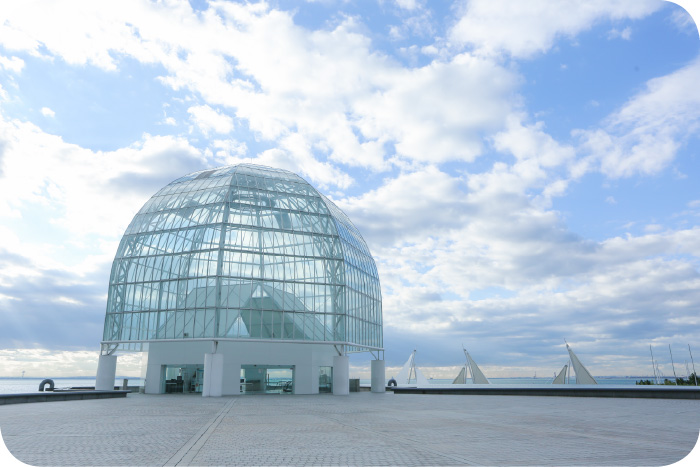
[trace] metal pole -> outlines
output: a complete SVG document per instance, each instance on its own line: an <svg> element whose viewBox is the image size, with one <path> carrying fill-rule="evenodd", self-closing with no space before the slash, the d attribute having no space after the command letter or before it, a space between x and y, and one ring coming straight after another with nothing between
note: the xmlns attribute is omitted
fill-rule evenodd
<svg viewBox="0 0 700 467"><path fill-rule="evenodd" d="M674 379L676 386L677 384L677 378L675 370L674 362L673 361L672 353L670 343L669 345L669 350L671 357L673 373L674 373Z"/></svg>
<svg viewBox="0 0 700 467"><path fill-rule="evenodd" d="M411 363L411 367L410 365L409 372L408 383L410 383L411 377L414 373L415 375L415 359L416 349L414 349L412 356ZM416 383L417 381L417 375L416 377Z"/></svg>
<svg viewBox="0 0 700 467"><path fill-rule="evenodd" d="M695 370L694 363L692 355L692 352L689 344L688 344L690 356L691 356L691 360L693 368L693 372L695 376L696 387L697 385L698 387L698 376Z"/></svg>

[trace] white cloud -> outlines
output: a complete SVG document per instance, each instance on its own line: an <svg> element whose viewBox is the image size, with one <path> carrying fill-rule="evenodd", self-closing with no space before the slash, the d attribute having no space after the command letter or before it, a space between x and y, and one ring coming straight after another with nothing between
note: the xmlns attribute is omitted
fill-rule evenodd
<svg viewBox="0 0 700 467"><path fill-rule="evenodd" d="M24 67L25 63L21 58L13 56L9 58L4 56L0 56L0 68L16 73L20 73Z"/></svg>
<svg viewBox="0 0 700 467"><path fill-rule="evenodd" d="M608 117L604 122L604 128L595 130L580 130L573 132L581 141L580 151L586 155L574 170L574 175L579 176L587 171L597 169L612 178L628 177L637 174L655 174L668 166L685 140L700 128L700 90L696 84L700 79L700 60L696 60L688 65L668 75L647 81L645 89L633 97L620 109Z"/></svg>
<svg viewBox="0 0 700 467"><path fill-rule="evenodd" d="M49 117L51 118L55 117L55 112L51 109L47 107L42 107L41 110L41 114L45 116L45 117Z"/></svg>
<svg viewBox="0 0 700 467"><path fill-rule="evenodd" d="M6 349L0 350L0 358L3 362L1 377L21 377L24 371L26 378L50 377L95 376L97 367L98 351L59 351L42 348L22 348L18 349ZM125 354L119 356L117 370L118 376L126 376L139 377L141 369L141 356L137 354Z"/></svg>
<svg viewBox="0 0 700 467"><path fill-rule="evenodd" d="M69 0L60 4L51 2L24 2L7 5L3 10L5 20L0 26L0 41L7 50L23 50L40 57L59 56L69 64L80 65L90 64L106 70L117 70L117 55L130 55L145 63L172 60L179 50L170 48L168 44L174 44L188 40L194 43L200 40L211 40L216 31L210 29L208 33L202 22L195 18L188 3L151 4L134 0L126 0L117 5L97 5L92 2L83 0ZM183 29L197 30L202 34L178 38ZM42 11L42 15L35 15L38 8ZM204 17L212 15L205 12Z"/></svg>
<svg viewBox="0 0 700 467"><path fill-rule="evenodd" d="M632 32L630 27L626 27L625 29L619 30L615 28L611 29L608 34L608 39L613 39L620 38L624 40L630 40L631 38L631 32Z"/></svg>
<svg viewBox="0 0 700 467"><path fill-rule="evenodd" d="M59 137L45 133L31 123L4 119L0 116L1 171L0 176L0 294L18 300L4 300L0 312L3 316L3 325L0 331L0 347L17 347L37 342L52 349L60 342L79 347L91 342L97 347L101 333L101 316L94 311L104 309L110 268L120 237L135 214L156 191L172 180L190 172L212 166L214 161L181 138L145 135L131 146L111 151L92 151L64 141Z"/></svg>
<svg viewBox="0 0 700 467"><path fill-rule="evenodd" d="M534 186L526 172L516 170L518 161L512 167L497 163L490 172L455 178L432 167L413 173L406 173L361 196L337 200L337 204L350 216L364 235L377 261L384 293L384 318L387 332L399 332L406 336L425 336L439 333L444 341L468 334L487 347L502 336L529 346L534 339L548 341L550 335L564 335L584 342L596 338L596 345L612 352L616 343L679 333L670 319L693 316L692 306L678 306L659 314L659 309L669 300L679 303L700 303L699 276L692 260L677 259L679 254L697 258L700 253L698 229L667 231L652 226L645 236L607 239L601 242L586 241L568 230L557 213L548 209L526 194ZM515 120L499 140L504 150L514 148L520 162L544 158L547 164L564 167L571 159L571 149L557 145L535 125L528 127ZM655 322L656 330L641 326L644 322ZM631 328L644 335L629 336ZM612 373L615 367L600 366ZM538 185L543 192L550 185Z"/></svg>
<svg viewBox="0 0 700 467"><path fill-rule="evenodd" d="M60 296L54 300L55 302L68 304L71 305L85 305L81 302L73 298L62 296Z"/></svg>
<svg viewBox="0 0 700 467"><path fill-rule="evenodd" d="M431 56L437 55L439 53L439 49L436 47L432 45L428 45L421 48L421 53Z"/></svg>
<svg viewBox="0 0 700 467"><path fill-rule="evenodd" d="M481 137L483 133L501 128L506 117L518 103L513 91L518 80L513 74L489 61L463 54L446 63L436 61L425 67L403 72L393 80L387 90L367 95L354 106L358 115L357 126L367 137L381 141L388 136L389 142L394 141L397 155L417 161L438 163L453 160L474 160L482 151Z"/></svg>
<svg viewBox="0 0 700 467"><path fill-rule="evenodd" d="M605 19L616 20L629 18L638 19L650 14L662 7L664 2L656 0L592 0L584 2L572 2L564 0L531 0L519 2L513 2L509 0L469 0L463 8L463 13L450 32L449 37L452 42L471 45L481 54L498 54L505 52L516 58L527 58L539 53L548 51L554 44L556 39L561 36L570 37L588 29L597 21Z"/></svg>
<svg viewBox="0 0 700 467"><path fill-rule="evenodd" d="M389 36L394 40L400 40L404 38L404 34L401 27L394 25L393 25L389 27Z"/></svg>
<svg viewBox="0 0 700 467"><path fill-rule="evenodd" d="M218 165L231 165L246 155L248 151L246 144L230 139L225 140L216 140L212 141L212 147L215 148L215 157Z"/></svg>
<svg viewBox="0 0 700 467"><path fill-rule="evenodd" d="M668 335L679 331L669 320L678 316L693 317L692 306L673 311L665 309L664 303L669 300L700 303L697 287L700 277L691 262L663 256L682 254L697 257L700 250L696 229L624 239L618 238L598 243L584 241L563 230L556 216L523 205L519 211L494 209L497 205L489 203L479 212L469 216L472 220L462 228L455 228L439 237L378 250L380 274L384 285L392 292L385 298L385 321L388 327L424 334L438 331L446 338L466 332L473 336L476 322L487 340L507 335L521 339L519 332L527 332L530 339L546 339L546 335L604 336L604 340L641 339L655 334ZM638 322L655 322L658 329L644 328L645 335L629 336L626 329L637 326L632 322L622 326L621 317ZM499 290L503 292L489 292L491 299L469 300L473 292ZM500 331L499 322L509 324Z"/></svg>
<svg viewBox="0 0 700 467"><path fill-rule="evenodd" d="M417 0L396 0L396 3L400 10L397 14L400 22L398 25L391 25L389 28L389 36L394 40L402 40L407 38L426 37L430 37L435 35L435 29L432 17L432 11L421 2Z"/></svg>
<svg viewBox="0 0 700 467"><path fill-rule="evenodd" d="M14 6L8 10L1 40L8 47L18 48L49 58L56 55L71 64L90 64L109 70L117 69L117 57L129 56L144 63L160 63L167 71L160 81L176 90L188 89L198 94L206 105L192 108L193 121L205 131L229 132L234 122L222 112L215 114L213 108L227 109L263 140L285 147L291 157L305 161L306 149L296 153L294 148L307 148L316 157L327 158L338 163L380 171L389 169L397 154L400 159L435 162L475 159L481 152L480 134L500 127L507 113L519 103L513 94L518 80L514 73L491 62L464 54L410 70L375 50L355 18L345 18L332 29L309 31L294 24L292 14L271 9L265 3L241 5L214 1L206 11L195 14L187 4L124 2L110 8L77 1L49 8L45 15L52 20L37 20L29 7ZM304 143L290 145L290 140Z"/></svg>
<svg viewBox="0 0 700 467"><path fill-rule="evenodd" d="M60 137L44 133L33 124L14 120L5 120L0 117L0 143L4 148L0 189L0 214L35 206L52 206L49 220L77 234L99 233L103 235L121 235L135 213L148 198L166 183L186 173L206 167L208 163L202 154L183 139L145 135L143 139L129 147L109 152L94 152L63 141Z"/></svg>
<svg viewBox="0 0 700 467"><path fill-rule="evenodd" d="M395 0L397 5L401 8L404 9L409 10L413 10L418 9L420 5L418 1L416 0Z"/></svg>
<svg viewBox="0 0 700 467"><path fill-rule="evenodd" d="M523 124L522 116L512 115L508 118L505 130L495 134L492 138L496 149L500 151L511 153L518 162L534 161L543 168L554 168L571 162L575 157L575 152L573 147L560 144L544 131L545 127L543 122L527 125Z"/></svg>
<svg viewBox="0 0 700 467"><path fill-rule="evenodd" d="M469 215L470 209L465 202L466 188L464 183L440 171L432 165L418 172L401 175L394 179L387 180L385 184L379 188L368 192L358 197L335 200L336 204L360 226L364 236L373 244L379 246L386 246L407 241L414 241L434 235L439 236L445 234L447 230L461 226Z"/></svg>
<svg viewBox="0 0 700 467"><path fill-rule="evenodd" d="M673 10L671 18L676 25L682 30L694 35L700 34L697 24L700 24L700 4L695 0L665 0L678 5L682 7L682 9L677 8Z"/></svg>
<svg viewBox="0 0 700 467"><path fill-rule="evenodd" d="M207 105L202 105L198 106L193 106L188 109L191 121L207 136L211 131L221 134L226 134L231 132L234 128L233 120L230 116L223 114Z"/></svg>

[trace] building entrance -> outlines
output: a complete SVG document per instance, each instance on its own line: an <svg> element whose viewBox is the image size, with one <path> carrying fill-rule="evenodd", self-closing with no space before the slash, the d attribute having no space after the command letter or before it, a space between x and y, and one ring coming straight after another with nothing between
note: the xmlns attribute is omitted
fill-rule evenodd
<svg viewBox="0 0 700 467"><path fill-rule="evenodd" d="M241 394L294 394L294 366L284 365L242 365L240 377L240 390Z"/></svg>
<svg viewBox="0 0 700 467"><path fill-rule="evenodd" d="M319 393L333 393L332 381L333 383L333 368L330 366L323 366L319 368Z"/></svg>
<svg viewBox="0 0 700 467"><path fill-rule="evenodd" d="M180 365L163 365L163 372L161 393L201 393L203 385L203 365L193 364L184 364Z"/></svg>

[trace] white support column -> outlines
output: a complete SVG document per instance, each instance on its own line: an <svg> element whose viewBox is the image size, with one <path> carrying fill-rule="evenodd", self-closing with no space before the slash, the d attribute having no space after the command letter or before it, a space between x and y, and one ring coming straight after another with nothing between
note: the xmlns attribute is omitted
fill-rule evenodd
<svg viewBox="0 0 700 467"><path fill-rule="evenodd" d="M158 394L163 392L164 366L158 363L152 363L148 362L146 370L146 377L144 387L144 392L147 394Z"/></svg>
<svg viewBox="0 0 700 467"><path fill-rule="evenodd" d="M313 380L316 379L316 394L318 394L318 367L314 367L309 360L302 360L299 364L295 365L294 372L294 394L313 394Z"/></svg>
<svg viewBox="0 0 700 467"><path fill-rule="evenodd" d="M371 392L376 393L383 393L386 391L385 368L385 360L371 360Z"/></svg>
<svg viewBox="0 0 700 467"><path fill-rule="evenodd" d="M349 357L342 355L333 357L333 395L349 395Z"/></svg>
<svg viewBox="0 0 700 467"><path fill-rule="evenodd" d="M223 354L213 353L205 353L204 364L203 384L202 397L222 397L223 381Z"/></svg>
<svg viewBox="0 0 700 467"><path fill-rule="evenodd" d="M99 357L97 370L95 390L114 390L116 373L117 355L100 355Z"/></svg>

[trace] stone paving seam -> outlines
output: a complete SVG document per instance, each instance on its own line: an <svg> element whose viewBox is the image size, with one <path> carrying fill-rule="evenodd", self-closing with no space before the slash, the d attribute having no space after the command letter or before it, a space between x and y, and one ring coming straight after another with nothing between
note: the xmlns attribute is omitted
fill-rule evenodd
<svg viewBox="0 0 700 467"><path fill-rule="evenodd" d="M193 436L162 466L165 467L173 467L179 465L188 465L191 460L211 434L231 408L235 403L237 399L233 398L227 402L221 410ZM192 455L188 456L189 452L196 446L198 446ZM182 463L184 460L186 463Z"/></svg>
<svg viewBox="0 0 700 467"><path fill-rule="evenodd" d="M373 430L368 428L355 426L342 421L334 417L327 417L327 418L335 421L340 424L360 431L364 431L372 434L395 439L400 439L410 444L410 446L419 451L426 451L431 453L440 457L445 457L465 465L471 465L476 466L483 465L483 463L478 462L465 459L461 456L453 455L449 454L423 446L418 446L414 440L400 436L396 436L395 433L390 434Z"/></svg>
<svg viewBox="0 0 700 467"><path fill-rule="evenodd" d="M194 445L185 455L177 465L188 466L206 443L210 437L216 430L223 419L227 416L231 409L238 399L234 398L229 401L222 410L214 421L207 430L197 441Z"/></svg>

